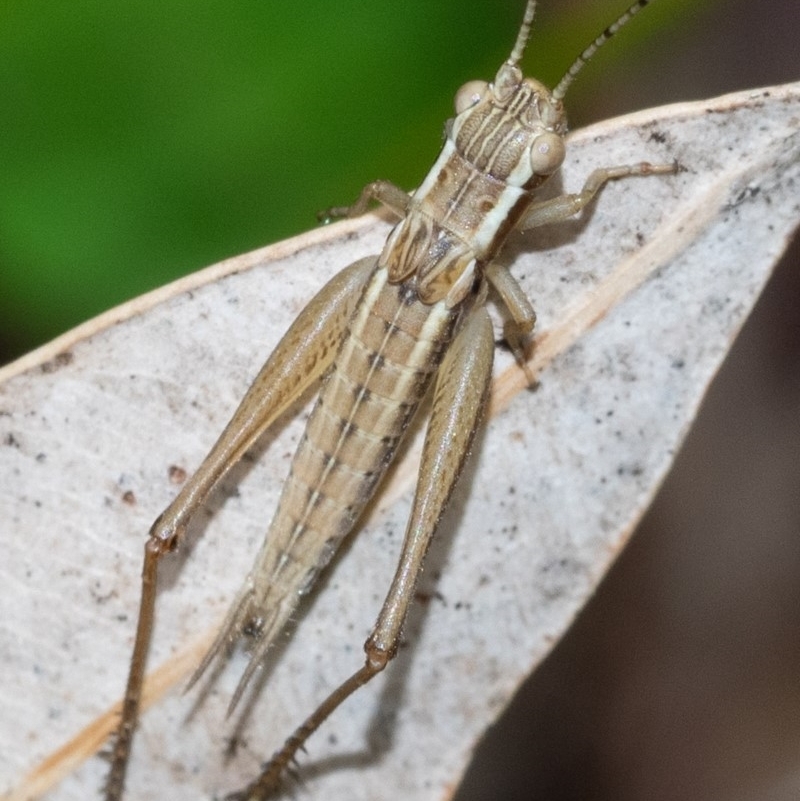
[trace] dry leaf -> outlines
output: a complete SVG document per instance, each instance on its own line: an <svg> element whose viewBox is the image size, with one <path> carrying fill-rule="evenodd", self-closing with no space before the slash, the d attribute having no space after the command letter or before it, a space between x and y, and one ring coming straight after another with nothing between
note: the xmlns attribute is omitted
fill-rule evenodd
<svg viewBox="0 0 800 801"><path fill-rule="evenodd" d="M431 553L401 653L386 673L344 706L311 741L301 764L305 798L428 799L449 797L479 736L571 621L629 536L667 469L710 380L797 223L800 173L800 83L638 113L572 134L562 184L573 191L594 167L643 160L681 163L680 175L632 179L610 185L583 218L517 239L508 257L540 316L531 363L541 382L533 392L506 353L497 358L491 418ZM380 247L387 225L371 218L333 226L223 263L106 314L0 371L0 537L3 555L0 604L0 659L3 664L0 787L4 799L96 797L107 766L93 754L103 743L124 683L134 627L142 549L149 524L175 493L184 471L195 470L271 347L308 298L334 271ZM266 529L305 411L277 430L217 500L187 547L163 567L157 629L150 665L156 672L129 774L129 798L209 799L239 786L328 691L362 663L361 645L376 616L396 560L415 472L413 444L361 532L329 570L295 631L264 668L262 690L240 717L225 721L225 709L244 662L236 655L216 681L183 697L180 688L208 642Z"/></svg>

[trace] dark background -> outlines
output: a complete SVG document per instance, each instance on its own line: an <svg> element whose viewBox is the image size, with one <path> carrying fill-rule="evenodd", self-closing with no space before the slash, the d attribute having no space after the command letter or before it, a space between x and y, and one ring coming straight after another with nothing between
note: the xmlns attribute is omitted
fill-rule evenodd
<svg viewBox="0 0 800 801"><path fill-rule="evenodd" d="M800 796L800 368L800 241L796 241L784 258L708 394L700 414L664 486L630 544L566 637L518 695L516 702L483 744L457 801L526 801L796 801ZM663 32L637 57L640 71L621 82L601 84L602 95L581 101L592 115L686 98L708 97L734 90L800 79L796 34L800 29L800 4L793 0L724 0L680 10L691 23Z"/></svg>
<svg viewBox="0 0 800 801"><path fill-rule="evenodd" d="M409 0L399 2L119 2L50 0L31 6L5 4L0 15L0 362L9 360L110 306L207 264L309 228L316 210L354 199L364 182L380 177L413 187L436 155L455 90L468 78L491 78L513 42L523 3L500 0ZM676 465L645 521L593 601L483 746L459 800L520 799L777 800L800 798L800 403L800 254L796 245L787 255L719 375ZM797 45L800 11L798 0L658 0L589 66L566 98L573 127L631 110L800 79ZM553 84L580 49L625 7L625 0L541 0L525 71Z"/></svg>

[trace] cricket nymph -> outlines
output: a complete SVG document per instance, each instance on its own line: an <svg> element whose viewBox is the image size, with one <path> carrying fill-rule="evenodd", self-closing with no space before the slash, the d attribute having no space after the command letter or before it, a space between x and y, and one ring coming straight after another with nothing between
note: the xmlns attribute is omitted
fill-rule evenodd
<svg viewBox="0 0 800 801"><path fill-rule="evenodd" d="M266 653L345 536L353 530L395 455L406 429L426 394L433 393L416 488L397 569L365 648L365 663L329 695L284 743L249 786L229 797L238 801L262 801L272 794L298 750L340 704L387 666L396 653L425 555L469 454L489 390L495 342L486 302L491 289L505 310L504 335L524 369L524 343L536 320L533 307L507 266L494 261L509 233L563 220L579 212L607 181L628 176L673 173L675 166L639 163L594 171L580 192L540 201L536 191L564 162L566 125L562 102L567 88L586 60L649 0L639 0L584 51L551 93L537 80L524 77L519 66L533 21L535 1L529 0L516 42L492 83L474 81L463 86L455 97L456 117L447 123L445 144L436 162L413 196L382 180L367 186L355 205L333 213L359 214L375 199L400 217L379 255L363 259L342 270L305 307L267 360L211 452L154 525L145 548L141 607L123 710L106 787L106 801L120 801L141 697L146 659L154 621L157 568L160 558L181 543L189 522L217 484L269 426L315 381L322 385L296 452L276 511L260 551L214 643L194 675L194 682L216 657L244 638L252 656L230 704L235 705Z"/></svg>
<svg viewBox="0 0 800 801"><path fill-rule="evenodd" d="M432 381L465 313L486 293L484 270L534 199L531 193L559 167L564 157L562 108L539 82L524 78L518 67L504 63L494 84L484 84L481 94L456 95L457 117L448 124L445 146L429 174L410 199L405 216L393 230L367 279L363 292L299 444L276 513L255 564L218 637L196 675L204 670L215 653L249 631L252 651L251 662L234 697L235 702L276 635L282 630L300 599L352 529L394 457L402 435ZM491 370L491 350L483 370Z"/></svg>

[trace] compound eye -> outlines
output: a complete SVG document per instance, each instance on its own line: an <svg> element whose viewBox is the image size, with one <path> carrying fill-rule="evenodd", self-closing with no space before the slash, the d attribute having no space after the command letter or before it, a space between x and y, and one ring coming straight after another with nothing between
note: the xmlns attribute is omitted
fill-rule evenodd
<svg viewBox="0 0 800 801"><path fill-rule="evenodd" d="M530 156L530 162L533 173L539 175L549 175L555 172L563 162L565 155L565 150L562 138L555 133L545 132L536 138L531 147Z"/></svg>
<svg viewBox="0 0 800 801"><path fill-rule="evenodd" d="M466 83L458 90L455 96L454 102L456 113L459 114L477 104L488 87L487 81L474 80Z"/></svg>

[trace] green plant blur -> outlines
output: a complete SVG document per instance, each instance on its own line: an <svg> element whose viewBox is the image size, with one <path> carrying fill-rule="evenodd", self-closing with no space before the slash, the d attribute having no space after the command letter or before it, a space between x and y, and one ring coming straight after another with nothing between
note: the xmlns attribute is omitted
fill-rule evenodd
<svg viewBox="0 0 800 801"><path fill-rule="evenodd" d="M412 188L435 157L456 88L470 78L490 78L510 49L522 14L523 0L423 0L355 2L256 0L202 3L171 0L162 3L97 0L45 0L41 3L0 5L0 149L3 165L0 187L0 364L107 308L208 264L313 227L316 210L351 201L366 182L381 177ZM541 0L532 43L524 61L526 71L552 84L589 40L625 7L625 0ZM677 8L690 0L661 0L639 18L602 57L603 72L589 68L570 98L569 110L580 108L580 97L619 60L656 34L658 26L679 24Z"/></svg>

